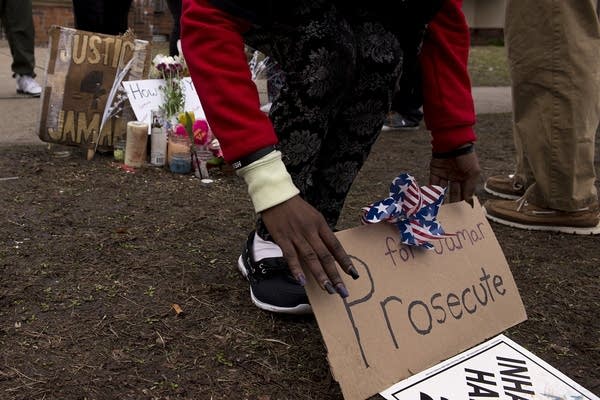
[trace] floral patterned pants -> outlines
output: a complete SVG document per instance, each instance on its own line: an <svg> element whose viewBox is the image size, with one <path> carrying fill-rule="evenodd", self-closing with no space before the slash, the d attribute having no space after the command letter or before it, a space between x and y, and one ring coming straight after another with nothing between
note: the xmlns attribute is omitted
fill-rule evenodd
<svg viewBox="0 0 600 400"><path fill-rule="evenodd" d="M275 59L280 65L285 77L284 84L271 109L270 116L280 141L278 145L283 154L284 162L303 198L323 214L332 229L337 222L348 192L379 134L386 114L389 109L394 88L401 71L402 57L402 38L399 33L387 28L380 18L366 10L340 11L326 2L311 1L309 6L299 6L289 14L304 20L292 25L286 25L285 17L277 19L278 23L267 28L254 28L246 37L248 44ZM259 235L268 239L268 234L259 217L258 229Z"/></svg>

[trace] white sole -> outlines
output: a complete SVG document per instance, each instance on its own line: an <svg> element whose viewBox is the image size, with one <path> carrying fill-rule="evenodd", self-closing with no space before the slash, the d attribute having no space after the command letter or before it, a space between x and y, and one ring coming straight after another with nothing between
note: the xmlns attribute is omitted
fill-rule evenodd
<svg viewBox="0 0 600 400"><path fill-rule="evenodd" d="M252 302L259 308L263 310L275 313L283 314L302 315L311 314L313 313L311 305L304 304L289 308L273 306L273 305L262 302L255 297L252 290L252 288L250 285L250 294ZM243 276L246 280L248 276L248 272L243 262L242 256L240 256L237 263L238 265L238 269Z"/></svg>
<svg viewBox="0 0 600 400"><path fill-rule="evenodd" d="M385 125L384 124L381 130L382 132L399 131L415 131L420 129L420 126L414 127L393 127Z"/></svg>
<svg viewBox="0 0 600 400"><path fill-rule="evenodd" d="M554 226L538 225L534 225L522 224L507 220L491 215L486 211L486 217L490 220L500 224L508 226L527 230L556 232L561 233L581 235L595 235L600 234L600 223L594 227L585 228L579 227Z"/></svg>
<svg viewBox="0 0 600 400"><path fill-rule="evenodd" d="M487 184L484 184L484 190L488 193L500 198L511 200L515 200L521 197L521 196L507 194L495 191L487 187Z"/></svg>
<svg viewBox="0 0 600 400"><path fill-rule="evenodd" d="M20 95L30 97L36 97L36 98L41 96L41 93L34 93L26 92L21 90L17 90L17 94Z"/></svg>

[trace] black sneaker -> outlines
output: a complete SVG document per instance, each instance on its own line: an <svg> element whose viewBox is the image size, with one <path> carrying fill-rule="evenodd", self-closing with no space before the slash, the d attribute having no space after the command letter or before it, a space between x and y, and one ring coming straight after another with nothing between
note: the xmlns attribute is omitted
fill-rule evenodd
<svg viewBox="0 0 600 400"><path fill-rule="evenodd" d="M259 260L253 260L252 249L255 232L251 232L248 238L246 244L238 260L238 268L242 274L250 283L250 291L252 302L261 309L275 313L298 314L309 314L313 312L309 302L305 290L290 273L288 266L283 257L266 258Z"/></svg>
<svg viewBox="0 0 600 400"><path fill-rule="evenodd" d="M416 130L420 128L420 124L419 120L407 118L396 112L392 111L388 115L386 119L382 128L382 131L403 130Z"/></svg>

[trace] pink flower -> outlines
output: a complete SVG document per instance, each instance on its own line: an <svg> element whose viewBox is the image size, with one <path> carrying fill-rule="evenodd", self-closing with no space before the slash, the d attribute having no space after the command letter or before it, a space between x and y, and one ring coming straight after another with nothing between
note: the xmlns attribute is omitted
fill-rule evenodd
<svg viewBox="0 0 600 400"><path fill-rule="evenodd" d="M193 122L192 128L194 139L194 143L198 145L206 145L212 139L207 122L204 120L197 120Z"/></svg>
<svg viewBox="0 0 600 400"><path fill-rule="evenodd" d="M182 124L178 123L175 128L174 135L177 136L187 137L188 135L188 134L185 128Z"/></svg>

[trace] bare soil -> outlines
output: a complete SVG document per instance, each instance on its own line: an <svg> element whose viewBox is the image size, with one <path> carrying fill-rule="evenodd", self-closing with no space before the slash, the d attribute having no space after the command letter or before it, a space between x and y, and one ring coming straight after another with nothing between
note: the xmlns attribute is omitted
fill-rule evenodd
<svg viewBox="0 0 600 400"><path fill-rule="evenodd" d="M56 159L44 146L2 146L0 156L0 399L260 399L342 399L341 393L328 368L325 349L314 317L282 317L260 311L250 303L248 285L234 267L242 245L255 219L242 181L226 171L211 170L216 182L202 185L197 179L150 167L130 173L121 170L109 154L99 154L90 162L78 154ZM596 394L600 394L600 242L598 238L523 231L492 224L521 292L530 319L504 333ZM360 207L386 195L390 181L401 172L410 172L421 182L426 181L430 135L422 130L410 132L384 132L349 195L339 228L357 226ZM511 172L513 151L510 114L480 116L477 128L480 138L478 149L485 175ZM478 194L482 201L489 198L480 187ZM184 311L177 315L174 303Z"/></svg>

